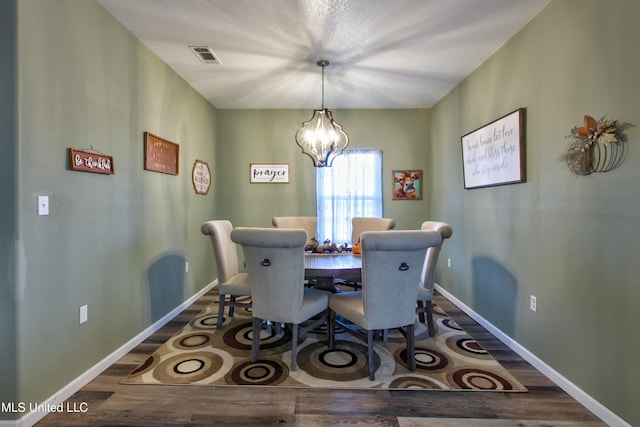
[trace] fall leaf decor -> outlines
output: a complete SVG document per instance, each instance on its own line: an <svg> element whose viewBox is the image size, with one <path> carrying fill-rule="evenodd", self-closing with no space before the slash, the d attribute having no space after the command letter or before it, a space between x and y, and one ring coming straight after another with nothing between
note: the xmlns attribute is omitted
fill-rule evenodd
<svg viewBox="0 0 640 427"><path fill-rule="evenodd" d="M572 140L565 154L559 159L566 162L571 172L577 175L588 175L594 172L607 172L617 167L623 160L625 147L623 139L620 133L620 127L617 121L604 117L597 121L589 115L584 115L584 126L572 128L570 134L566 137Z"/></svg>

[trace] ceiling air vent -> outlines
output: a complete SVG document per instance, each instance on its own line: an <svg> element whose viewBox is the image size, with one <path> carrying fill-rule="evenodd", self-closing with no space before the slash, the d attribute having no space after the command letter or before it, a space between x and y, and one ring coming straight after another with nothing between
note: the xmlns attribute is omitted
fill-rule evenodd
<svg viewBox="0 0 640 427"><path fill-rule="evenodd" d="M205 64L213 64L222 65L222 62L217 58L210 46L189 46L189 49Z"/></svg>

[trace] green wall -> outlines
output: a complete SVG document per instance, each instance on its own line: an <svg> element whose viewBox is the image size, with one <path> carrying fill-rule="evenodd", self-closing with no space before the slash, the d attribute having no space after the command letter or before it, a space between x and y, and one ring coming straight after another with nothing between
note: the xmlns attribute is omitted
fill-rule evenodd
<svg viewBox="0 0 640 427"><path fill-rule="evenodd" d="M2 378L0 389L0 402L15 402L17 398L17 375L15 367L17 362L16 339L17 341L15 291L15 249L17 216L16 211L17 186L16 181L17 161L16 142L17 124L17 97L15 84L17 72L16 1L12 0L0 2L0 126L2 136L0 140L0 192L1 196L0 211L0 378Z"/></svg>
<svg viewBox="0 0 640 427"><path fill-rule="evenodd" d="M4 199L0 211L0 292L1 400L43 401L217 277L208 240L198 231L203 220L228 217L235 225L269 226L273 215L313 215L315 211L315 169L294 143L295 131L312 113L306 110L215 110L99 6L87 0L1 2L0 123L7 137L0 141L0 187ZM588 114L638 124L640 88L635 82L640 62L635 43L639 38L640 5L634 1L563 0L554 2L432 110L336 110L333 114L349 133L352 147L382 148L384 164L384 214L397 220L399 228L415 228L426 218L450 222L455 230L441 257L453 259L449 270L444 262L438 272L438 283L562 375L632 424L640 424L635 387L639 381L637 335L640 267L636 260L640 209L638 128L627 130L630 149L623 165L611 173L575 178L558 159L567 145L564 136ZM526 107L527 183L472 190L463 190L460 136L519 107ZM180 175L172 176L143 170L142 132L149 131L180 144ZM114 157L115 176L68 171L67 148L93 148ZM424 169L424 198L420 201L391 201L391 169ZM290 163L292 183L279 185L249 184L250 162ZM195 158L210 163L214 182L208 196L195 195L189 175ZM50 196L51 215L36 217L36 195ZM78 307L89 304L89 323L78 325ZM529 294L538 296L538 314L528 310ZM190 273L184 274L184 261L190 262Z"/></svg>
<svg viewBox="0 0 640 427"><path fill-rule="evenodd" d="M42 1L24 0L18 2L19 80L19 132L15 141L19 157L17 209L19 213L17 253L18 270L15 276L17 322L17 400L25 402L43 401L190 297L216 278L210 243L200 232L200 223L215 216L214 191L205 196L195 194L190 173L196 158L215 164L216 110L93 1L75 0ZM146 130L180 144L179 176L143 170L143 134ZM67 148L93 149L114 157L115 174L110 176L68 170ZM50 216L36 216L36 196L47 195L50 199ZM88 323L79 325L78 309L88 303ZM3 396L11 385L2 381ZM190 262L190 272L185 274L185 262Z"/></svg>
<svg viewBox="0 0 640 427"><path fill-rule="evenodd" d="M298 215L316 215L315 183L315 169L309 157L303 154L295 142L294 135L303 122L311 118L312 110L220 110L217 115L220 123L217 148L219 157L225 161L217 164L216 173L219 200L218 213L221 217L231 219L235 226L258 226L271 227L271 218L275 216ZM333 110L335 120L342 124L350 139L349 148L374 148L383 150L383 215L397 219L397 228L416 228L426 219L431 198L429 181L430 171L428 167L430 110ZM393 169L422 169L426 177L426 189L421 200L404 201L392 200L392 173ZM249 163L288 163L290 167L290 184L249 184Z"/></svg>
<svg viewBox="0 0 640 427"><path fill-rule="evenodd" d="M640 240L640 155L639 144L640 87L637 83L640 67L637 43L640 38L640 2L628 0L600 1L553 1L546 9L432 110L431 139L434 143L431 167L436 189L429 216L451 222L455 235L446 243L442 257L452 259L452 269L440 268L438 283L569 380L630 423L640 425L637 386L640 381L638 365L640 350L637 327L640 323L640 266L637 247ZM526 107L527 183L472 190L463 190L460 137L467 133L519 107ZM626 131L630 148L622 166L611 172L576 178L559 158L567 146L566 136L574 126L581 125L585 113L598 118L605 116L635 125ZM529 295L538 296L538 313L529 310Z"/></svg>

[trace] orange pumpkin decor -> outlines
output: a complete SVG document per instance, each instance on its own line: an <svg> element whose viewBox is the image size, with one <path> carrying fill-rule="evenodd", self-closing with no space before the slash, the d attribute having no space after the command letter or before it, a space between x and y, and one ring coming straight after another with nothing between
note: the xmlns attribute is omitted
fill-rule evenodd
<svg viewBox="0 0 640 427"><path fill-rule="evenodd" d="M352 249L352 253L357 255L362 253L362 250L361 245L359 240L353 247Z"/></svg>

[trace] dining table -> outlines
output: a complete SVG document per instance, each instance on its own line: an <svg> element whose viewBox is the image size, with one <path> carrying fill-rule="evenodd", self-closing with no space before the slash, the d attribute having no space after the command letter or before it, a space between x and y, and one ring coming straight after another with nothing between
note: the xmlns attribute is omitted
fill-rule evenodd
<svg viewBox="0 0 640 427"><path fill-rule="evenodd" d="M334 279L338 277L355 276L361 276L362 260L361 255L356 255L350 252L341 252L339 253L305 253L305 276L315 278L315 283L314 288L328 291L334 293L338 293L342 291L334 284Z"/></svg>

